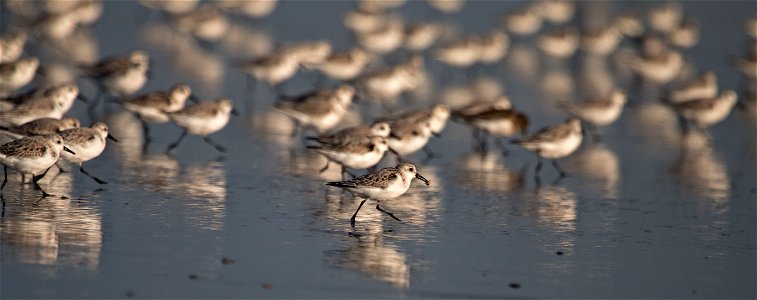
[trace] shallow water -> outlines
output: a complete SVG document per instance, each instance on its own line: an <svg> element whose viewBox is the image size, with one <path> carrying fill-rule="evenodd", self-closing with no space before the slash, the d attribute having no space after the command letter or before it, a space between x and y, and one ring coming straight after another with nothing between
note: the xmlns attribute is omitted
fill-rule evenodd
<svg viewBox="0 0 757 300"><path fill-rule="evenodd" d="M39 193L12 176L3 193L4 207L0 227L0 297L5 298L116 298L367 297L495 298L508 297L755 298L755 117L738 111L710 130L715 142L710 148L702 135L680 136L673 113L656 102L655 92L636 92L619 122L603 130L602 142L586 142L578 152L560 162L570 176L555 183L556 173L548 164L542 170L540 187L533 179L534 156L512 146L507 158L493 151L483 156L472 151L469 129L450 121L443 135L429 144L441 157L427 161L421 152L410 157L432 186L415 183L406 195L381 205L404 221L398 223L365 204L353 230L348 221L360 201L323 183L340 178L336 167L318 175L325 160L288 137L291 123L270 109L273 97L263 88L257 89L252 103L246 100L244 75L226 66L231 60L269 50L277 42L330 38L338 50L347 47L348 35L338 19L352 4L341 2L282 2L270 18L254 23L240 19L234 23L244 40L173 52L160 17L134 2L107 2L104 13L91 32L100 57L145 47L154 58L155 71L145 90L163 89L178 81L188 82L202 99L229 96L245 114L213 137L231 150L223 156L197 138L189 136L171 157L161 151L181 133L175 126L166 124L151 127L154 141L143 154L141 127L135 118L112 104L102 116L120 142L110 143L102 156L86 164L88 171L110 182L102 187L75 171L59 174L53 170L40 184L50 193L64 197L39 198ZM591 69L577 59L561 65L541 59L531 40L515 40L505 62L481 70L501 84L516 106L531 116L531 131L563 119L565 115L552 107L550 93L581 93L583 80L605 80L603 68ZM754 13L754 2L685 2L686 14L699 19L703 31L700 44L686 53L697 70L715 69L722 88L739 88L739 75L727 65L727 56L741 54L748 38L742 32L742 21ZM453 19L461 32L485 32L495 25L495 15L522 3L470 2ZM415 0L400 10L410 20L428 20L440 17ZM448 82L433 89L432 99L442 99L465 80L457 73ZM290 94L306 90L314 73L299 74L286 88ZM86 109L78 102L71 114L86 121ZM651 3L615 4L613 8L646 7ZM437 63L426 61L433 75L444 72ZM82 79L84 94L93 95L92 85ZM608 73L609 78L624 83L617 73ZM363 121L376 113L364 109ZM55 56L42 47L40 55ZM360 122L356 112L349 122Z"/></svg>

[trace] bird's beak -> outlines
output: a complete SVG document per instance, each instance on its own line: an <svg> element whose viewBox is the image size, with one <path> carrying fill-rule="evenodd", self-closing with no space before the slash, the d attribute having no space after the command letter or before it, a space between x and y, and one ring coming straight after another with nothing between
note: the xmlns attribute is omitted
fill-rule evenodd
<svg viewBox="0 0 757 300"><path fill-rule="evenodd" d="M80 93L79 93L76 98L77 99L85 103L89 103L90 101L90 99Z"/></svg>
<svg viewBox="0 0 757 300"><path fill-rule="evenodd" d="M73 151L68 148L64 146L63 149L65 151L71 153L71 154L76 155Z"/></svg>
<svg viewBox="0 0 757 300"><path fill-rule="evenodd" d="M198 97L193 94L190 94L189 96L189 100L193 102L194 103L199 103L200 101Z"/></svg>
<svg viewBox="0 0 757 300"><path fill-rule="evenodd" d="M430 185L430 184L429 180L428 180L420 174L418 173L416 173L415 178L416 178L422 181L428 186Z"/></svg>
<svg viewBox="0 0 757 300"><path fill-rule="evenodd" d="M239 112L234 108L233 109L232 107L231 114L235 116L239 116Z"/></svg>
<svg viewBox="0 0 757 300"><path fill-rule="evenodd" d="M107 137L109 139L113 141L114 142L118 142L118 140L114 137L112 135L108 134Z"/></svg>

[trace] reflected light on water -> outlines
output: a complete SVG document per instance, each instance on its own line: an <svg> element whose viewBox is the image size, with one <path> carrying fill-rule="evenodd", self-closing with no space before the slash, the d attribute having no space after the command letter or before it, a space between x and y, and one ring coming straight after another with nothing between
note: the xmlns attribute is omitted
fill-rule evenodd
<svg viewBox="0 0 757 300"><path fill-rule="evenodd" d="M696 199L700 199L705 201L698 201L697 205L699 209L716 213L724 213L728 211L729 205L731 185L730 184L731 180L728 174L725 163L723 160L713 149L704 133L697 131L691 131L683 136L681 141L682 145L680 156L673 169L677 177L687 193Z"/></svg>
<svg viewBox="0 0 757 300"><path fill-rule="evenodd" d="M504 158L499 151L492 151L485 153L481 153L477 151L470 151L458 160L458 164L459 172L456 172L457 176L456 182L460 183L464 188L494 192L501 192L505 193L515 191L523 188L525 184L525 176L526 168L524 167L517 171L511 170L505 167Z"/></svg>
<svg viewBox="0 0 757 300"><path fill-rule="evenodd" d="M410 269L407 256L400 248L389 243L384 242L382 238L377 236L367 236L358 238L349 245L346 249L325 251L324 254L327 263L336 267L355 270L365 274L376 280L388 283L395 287L402 288L408 288L410 284Z"/></svg>
<svg viewBox="0 0 757 300"><path fill-rule="evenodd" d="M86 201L65 198L51 197L41 199L36 195L40 192L29 189L17 194L5 193L3 198L6 203L6 212L0 223L0 239L3 243L14 247L3 247L3 256L12 256L16 260L27 263L46 265L71 265L83 267L92 270L96 269L99 263L102 244L102 223L101 214L99 210ZM43 186L48 192L58 195L69 195L72 183L71 173L63 173L55 178L53 182Z"/></svg>
<svg viewBox="0 0 757 300"><path fill-rule="evenodd" d="M572 156L566 160L566 168L592 180L589 184L592 189L601 193L603 197L613 199L619 198L618 189L620 181L620 163L617 155L603 144L591 143L580 149Z"/></svg>

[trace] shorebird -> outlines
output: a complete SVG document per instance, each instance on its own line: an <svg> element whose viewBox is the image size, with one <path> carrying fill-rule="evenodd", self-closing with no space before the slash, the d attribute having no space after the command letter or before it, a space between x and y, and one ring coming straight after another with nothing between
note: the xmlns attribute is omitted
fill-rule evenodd
<svg viewBox="0 0 757 300"><path fill-rule="evenodd" d="M543 128L534 134L527 137L515 140L512 143L520 146L536 154L538 160L535 171L535 180L539 183L539 172L542 166L542 158L552 159L552 164L559 174L559 179L567 175L558 164L557 159L570 155L579 147L582 141L581 121L577 118L573 117L564 122Z"/></svg>
<svg viewBox="0 0 757 300"><path fill-rule="evenodd" d="M7 182L7 170L9 167L23 174L31 174L33 177L32 182L35 188L43 193L43 198L50 195L39 186L38 181L42 179L53 164L57 162L63 150L72 154L76 154L65 146L64 147L63 138L57 134L38 136L22 138L2 145L0 145L0 162L4 167L4 179L0 189L1 192Z"/></svg>
<svg viewBox="0 0 757 300"><path fill-rule="evenodd" d="M89 177L100 184L106 184L106 182L88 173L83 167L83 163L92 159L100 155L103 151L106 145L106 138L116 142L118 140L108 133L108 126L104 123L100 122L96 122L89 128L72 128L61 131L60 135L63 139L64 145L73 151L76 155L65 152L61 153L61 158L66 162L78 164L80 172Z"/></svg>
<svg viewBox="0 0 757 300"><path fill-rule="evenodd" d="M233 107L232 101L227 98L220 98L215 100L203 102L190 106L169 114L170 119L177 125L184 129L177 141L169 145L165 152L170 153L183 139L187 133L202 136L204 141L215 148L220 152L225 153L226 148L215 142L210 139L209 135L218 131L225 127L229 120L231 114L237 114Z"/></svg>

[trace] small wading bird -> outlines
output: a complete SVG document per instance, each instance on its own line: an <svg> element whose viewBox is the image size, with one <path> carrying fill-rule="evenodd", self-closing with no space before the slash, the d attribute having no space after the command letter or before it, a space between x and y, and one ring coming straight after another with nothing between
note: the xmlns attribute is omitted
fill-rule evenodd
<svg viewBox="0 0 757 300"><path fill-rule="evenodd" d="M359 211L367 199L372 199L377 201L376 209L388 215L397 221L402 221L393 214L393 213L386 211L380 207L378 202L383 200L387 201L400 196L407 191L413 178L423 181L426 185L430 185L429 181L417 172L416 168L413 164L407 163L401 163L393 168L384 168L378 171L345 181L329 182L325 185L337 187L344 189L356 196L363 198L356 211L350 219L351 226L355 228L355 219Z"/></svg>

